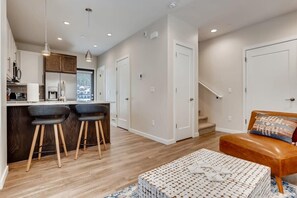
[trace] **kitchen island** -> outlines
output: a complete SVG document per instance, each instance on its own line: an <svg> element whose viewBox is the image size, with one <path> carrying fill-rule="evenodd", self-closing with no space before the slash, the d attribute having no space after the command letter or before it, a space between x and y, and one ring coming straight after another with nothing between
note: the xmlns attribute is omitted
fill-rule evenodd
<svg viewBox="0 0 297 198"><path fill-rule="evenodd" d="M80 126L75 109L75 104L100 104L106 106L109 110L107 115L102 123L104 134L105 139L106 143L110 143L110 103L103 101L81 102L76 101L60 102L59 101L53 102L44 101L44 102L31 103L25 102L7 102L7 157L8 163L24 160L28 159L29 154L34 132L35 127L31 123L33 119L29 114L28 107L34 105L64 105L69 106L71 110L70 114L68 118L62 125L64 133L65 140L67 147L68 151L77 149L76 148ZM54 137L53 126L50 125L45 127L44 142L44 151L49 150L54 151L46 154L55 154L55 142ZM90 122L89 127L89 131L88 135L87 144L91 144L96 145L97 143L94 124ZM63 151L63 147L60 147L62 153ZM33 157L37 157L37 154L33 156ZM37 146L34 150L37 151ZM39 139L36 140L39 142Z"/></svg>

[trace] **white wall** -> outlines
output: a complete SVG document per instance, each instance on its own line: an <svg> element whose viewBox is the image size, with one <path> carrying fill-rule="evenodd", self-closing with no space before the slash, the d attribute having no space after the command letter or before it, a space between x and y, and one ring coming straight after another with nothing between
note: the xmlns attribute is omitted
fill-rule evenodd
<svg viewBox="0 0 297 198"><path fill-rule="evenodd" d="M199 106L202 114L209 116L210 121L217 124L217 130L229 132L238 132L243 130L243 105L243 52L245 48L264 43L277 41L291 37L297 38L297 11L289 14L285 15L254 25L245 28L213 39L205 41L199 43L199 79L211 87L224 95L223 100L218 100L201 86L199 91L200 102ZM228 88L232 88L232 93L228 94ZM232 120L228 122L228 116L232 116Z"/></svg>
<svg viewBox="0 0 297 198"><path fill-rule="evenodd" d="M142 135L166 144L175 142L174 138L173 127L173 67L174 41L176 40L193 46L196 51L195 56L197 60L198 31L194 28L182 21L172 16L165 16L149 26L143 29L113 48L107 52L99 56L98 66L106 65L106 99L110 101L116 101L116 75L115 66L116 60L126 55L130 56L131 78L131 131ZM153 40L144 37L144 32L148 32L148 38L153 31L158 31L159 37ZM144 75L142 81L137 77L141 73ZM156 91L153 93L150 92L150 87L154 87ZM155 120L155 126L152 126L152 120ZM198 103L196 103L196 109L198 109ZM197 131L197 123L196 128Z"/></svg>
<svg viewBox="0 0 297 198"><path fill-rule="evenodd" d="M166 117L167 107L166 99L167 85L167 18L166 16L148 27L140 31L116 46L107 52L99 56L99 66L104 65L106 66L106 99L110 101L116 101L116 75L115 66L116 60L128 54L130 58L131 95L131 129L138 131L143 132L152 136L160 138L165 141L173 137L167 132L167 121ZM159 38L152 40L144 37L143 32L147 31L149 34L154 31L159 31ZM155 93L150 93L150 88L151 86L155 87ZM141 80L137 77L141 72L143 75L143 79ZM152 126L152 120L155 120L155 127Z"/></svg>
<svg viewBox="0 0 297 198"><path fill-rule="evenodd" d="M6 7L6 0L1 0L0 3L0 15L1 19L0 24L0 30L1 28L0 35L1 42L0 51L0 58L1 62L0 75L0 83L1 81L0 90L0 102L1 108L0 121L1 125L0 132L0 189L2 189L8 172L7 161L7 121L6 100L6 69L5 65L7 64L6 58L7 54L7 40Z"/></svg>

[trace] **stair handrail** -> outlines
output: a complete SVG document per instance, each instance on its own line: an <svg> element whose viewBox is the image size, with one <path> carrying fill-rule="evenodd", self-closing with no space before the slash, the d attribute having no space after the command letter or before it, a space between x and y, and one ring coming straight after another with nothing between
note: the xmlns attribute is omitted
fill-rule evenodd
<svg viewBox="0 0 297 198"><path fill-rule="evenodd" d="M223 97L223 95L221 95L209 87L205 84L203 82L199 81L199 84L206 88L206 89L215 95L217 99L222 99Z"/></svg>

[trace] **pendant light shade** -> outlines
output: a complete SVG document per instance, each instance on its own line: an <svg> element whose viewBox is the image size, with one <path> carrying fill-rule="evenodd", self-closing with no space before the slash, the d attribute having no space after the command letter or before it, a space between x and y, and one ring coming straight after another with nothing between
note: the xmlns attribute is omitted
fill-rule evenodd
<svg viewBox="0 0 297 198"><path fill-rule="evenodd" d="M43 51L42 50L42 55L45 56L50 56L51 52L50 53L50 48L48 44L49 43L45 43L45 47Z"/></svg>
<svg viewBox="0 0 297 198"><path fill-rule="evenodd" d="M92 55L90 51L91 50L88 50L85 56L86 63L87 62L92 62Z"/></svg>
<svg viewBox="0 0 297 198"><path fill-rule="evenodd" d="M44 50L41 51L43 52L41 52L43 56L50 56L51 52L50 53L50 48L47 41L47 0L45 0L45 18L44 16L45 24L45 45Z"/></svg>

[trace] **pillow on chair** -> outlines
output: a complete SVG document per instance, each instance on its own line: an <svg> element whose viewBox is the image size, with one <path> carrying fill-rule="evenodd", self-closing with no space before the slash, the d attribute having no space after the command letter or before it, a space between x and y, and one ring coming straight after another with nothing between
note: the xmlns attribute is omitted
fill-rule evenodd
<svg viewBox="0 0 297 198"><path fill-rule="evenodd" d="M252 134L255 134L269 137L281 140L290 143L294 142L295 139L292 141L293 138L297 138L297 132L295 136L294 133L297 127L297 123L293 121L285 119L282 117L275 116L271 116L261 114L257 115L256 120L252 128L249 132Z"/></svg>

